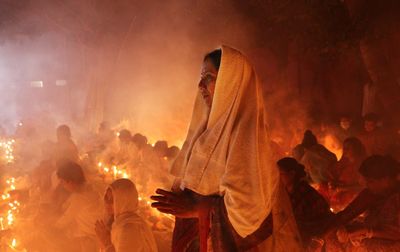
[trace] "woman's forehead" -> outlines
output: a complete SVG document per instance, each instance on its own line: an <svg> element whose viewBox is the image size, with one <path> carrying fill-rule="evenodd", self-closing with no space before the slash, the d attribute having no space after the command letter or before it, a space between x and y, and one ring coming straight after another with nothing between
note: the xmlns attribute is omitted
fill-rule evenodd
<svg viewBox="0 0 400 252"><path fill-rule="evenodd" d="M215 66L213 64L211 60L207 59L203 62L202 67L202 72L217 72L217 70Z"/></svg>

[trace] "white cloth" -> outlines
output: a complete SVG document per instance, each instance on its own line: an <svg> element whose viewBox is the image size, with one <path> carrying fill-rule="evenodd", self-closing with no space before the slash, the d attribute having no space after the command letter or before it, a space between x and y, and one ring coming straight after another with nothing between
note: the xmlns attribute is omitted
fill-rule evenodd
<svg viewBox="0 0 400 252"><path fill-rule="evenodd" d="M94 228L96 221L102 217L102 212L98 210L102 208L103 202L102 202L100 193L96 192L90 185L85 185L83 189L79 192L72 193L68 199L64 206L65 210L63 214L57 222L56 226L63 229L69 229L74 237L94 237L96 236Z"/></svg>
<svg viewBox="0 0 400 252"><path fill-rule="evenodd" d="M363 96L362 115L364 116L368 114L369 113L377 113L379 112L378 105L377 92L378 94L377 86L369 83L367 83L363 88Z"/></svg>
<svg viewBox="0 0 400 252"><path fill-rule="evenodd" d="M276 249L278 243L297 244L299 240L297 229L287 195L280 185L279 172L272 158L272 152L269 145L269 137L267 128L261 87L254 70L246 58L236 50L223 45L221 63L216 82L216 86L211 112L199 93L197 97L187 138L180 153L171 168L170 172L182 182L181 186L192 190L203 195L209 195L216 194L223 195L229 219L238 234L244 237L254 232L272 211L274 218L274 230L271 251L281 251ZM300 246L296 246L300 251Z"/></svg>
<svg viewBox="0 0 400 252"><path fill-rule="evenodd" d="M111 233L112 243L116 252L157 252L157 246L152 231L144 220L136 213L138 208L138 193L134 184L129 179L119 179L112 183L110 187L112 191L114 208L114 222L112 226Z"/></svg>

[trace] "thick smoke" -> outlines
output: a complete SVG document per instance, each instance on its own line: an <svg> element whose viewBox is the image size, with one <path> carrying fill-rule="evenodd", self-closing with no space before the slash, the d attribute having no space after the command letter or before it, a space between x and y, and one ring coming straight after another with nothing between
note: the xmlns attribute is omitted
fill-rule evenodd
<svg viewBox="0 0 400 252"><path fill-rule="evenodd" d="M100 6L101 10L91 9L79 9L85 7L85 3L65 4L48 4L44 14L37 5L27 6L23 15L27 22L38 19L38 15L44 15L37 23L39 33L29 37L7 40L1 47L2 56L1 73L3 91L0 98L2 105L8 109L2 111L1 117L14 125L24 119L51 115L54 124L70 123L87 127L85 121L93 110L102 110L100 118L145 134L153 142L159 139L166 139L172 144L181 144L186 130L199 77L199 70L204 54L222 44L228 44L246 52L251 47L252 39L246 21L236 8L228 1L160 1L146 4L136 3L122 5L130 10L120 14L125 16L115 22L117 32L113 33L108 29L99 43L94 42L100 32L81 36L82 22L104 24L108 22L107 18L118 16L104 11L105 6ZM67 12L78 9L81 13L75 14L84 21L72 20ZM43 88L35 88L30 86L31 81L43 81ZM63 87L55 85L57 80L67 80L67 86ZM90 99L96 91L101 93L94 103ZM19 20L17 28L25 21ZM87 111L87 107L93 106L92 110ZM46 0L38 4L45 5Z"/></svg>
<svg viewBox="0 0 400 252"><path fill-rule="evenodd" d="M202 59L205 53L223 44L235 47L247 55L254 64L257 72L264 84L268 109L274 131L280 130L288 119L293 122L290 131L305 127L309 120L306 110L312 107L322 110L313 114L340 113L360 114L362 97L361 90L366 78L358 51L346 44L344 28L349 26L344 5L341 1L332 1L332 4L315 6L298 1L294 6L280 1L252 2L218 0L122 1L85 0L57 1L44 0L36 1L25 0L23 4L6 1L5 6L10 9L5 16L13 22L0 20L3 30L1 34L1 106L6 106L1 115L4 124L12 125L28 117L52 116L53 124L70 123L76 131L94 130L102 120L148 135L151 142L162 139L178 145L182 143L190 117ZM44 88L30 88L30 81L43 80ZM56 80L66 80L68 85L61 87L55 85ZM343 94L344 89L351 90ZM339 50L346 53L337 54Z"/></svg>

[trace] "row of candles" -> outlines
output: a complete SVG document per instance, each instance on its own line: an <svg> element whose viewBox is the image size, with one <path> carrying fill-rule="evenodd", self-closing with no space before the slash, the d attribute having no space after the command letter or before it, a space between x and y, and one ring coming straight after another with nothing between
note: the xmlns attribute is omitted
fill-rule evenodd
<svg viewBox="0 0 400 252"><path fill-rule="evenodd" d="M19 212L21 205L19 201L17 200L12 199L11 195L10 193L15 190L16 190L16 184L15 186L16 181L15 178L11 177L6 180L6 187L2 195L1 194L1 199L3 204L6 204L6 212L1 215L0 216L0 227L2 231L11 230L15 225L15 217ZM8 247L13 251L25 251L24 249L18 248L18 244L17 240L14 236L8 243Z"/></svg>
<svg viewBox="0 0 400 252"><path fill-rule="evenodd" d="M12 177L6 180L6 188L1 196L2 203L7 205L6 209L7 209L5 213L0 215L0 225L1 231L8 230L12 228L14 224L15 220L15 214L19 212L20 202L11 198L10 192L16 190L15 182L15 178ZM3 158L7 164L11 164L15 161L14 154L14 149L15 139L2 139L0 142L0 147L4 154ZM17 238L12 238L8 245L12 251L17 251Z"/></svg>
<svg viewBox="0 0 400 252"><path fill-rule="evenodd" d="M130 177L127 171L122 169L120 169L116 166L115 165L109 166L104 165L104 163L100 162L98 163L99 171L100 173L107 176L111 176L114 180L120 178L128 178Z"/></svg>
<svg viewBox="0 0 400 252"><path fill-rule="evenodd" d="M4 158L7 163L13 163L14 161L14 147L15 141L14 139L10 139L8 140L1 140L0 143L0 148L2 148L4 152Z"/></svg>

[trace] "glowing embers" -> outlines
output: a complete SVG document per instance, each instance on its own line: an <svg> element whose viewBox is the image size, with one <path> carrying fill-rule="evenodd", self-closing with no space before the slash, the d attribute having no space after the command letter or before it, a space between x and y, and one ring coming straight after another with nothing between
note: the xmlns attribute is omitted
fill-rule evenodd
<svg viewBox="0 0 400 252"><path fill-rule="evenodd" d="M0 235L1 233L0 245L1 251L27 251L23 247L21 242L17 240L16 233L17 221L17 217L21 209L21 204L18 199L14 193L17 189L17 180L13 177L9 177L4 181L3 186L3 192L1 195L0 204L1 208L0 217Z"/></svg>
<svg viewBox="0 0 400 252"><path fill-rule="evenodd" d="M13 163L15 159L14 156L14 148L15 140L13 139L9 140L1 140L0 143L0 148L2 149L3 155L2 153L4 159L6 163Z"/></svg>
<svg viewBox="0 0 400 252"><path fill-rule="evenodd" d="M12 199L10 192L16 190L15 182L16 182L15 178L11 177L6 180L6 184L7 186L1 197L2 201L2 205L6 205L7 212L6 213L0 213L3 216L0 216L0 222L2 230L4 230L6 225L5 226L6 223L8 229L12 227L15 221L15 214L19 212L19 209L21 205L19 201Z"/></svg>
<svg viewBox="0 0 400 252"><path fill-rule="evenodd" d="M112 177L114 180L120 178L130 178L130 176L126 169L121 169L114 165L112 166L108 166L101 162L99 162L98 165L99 170L100 174L101 174L106 177Z"/></svg>

